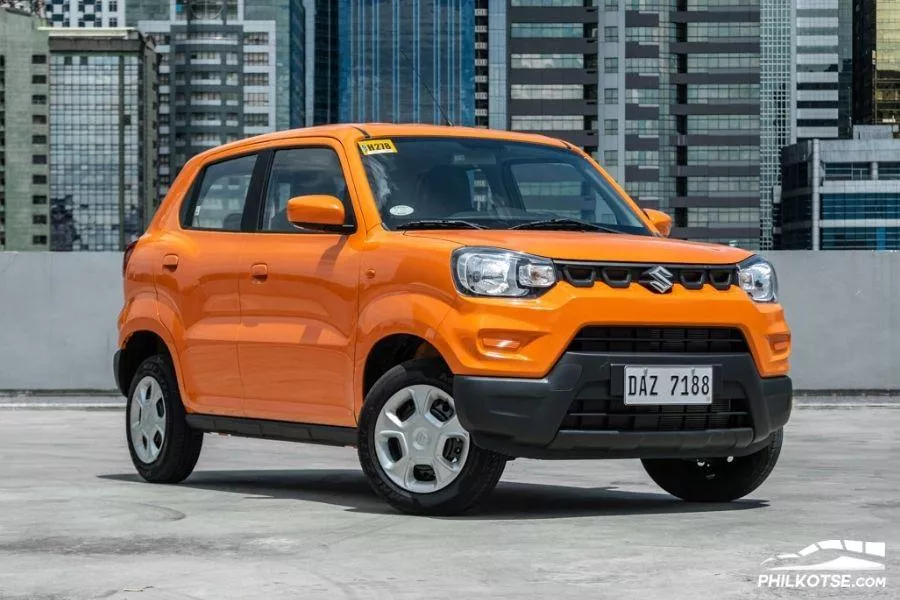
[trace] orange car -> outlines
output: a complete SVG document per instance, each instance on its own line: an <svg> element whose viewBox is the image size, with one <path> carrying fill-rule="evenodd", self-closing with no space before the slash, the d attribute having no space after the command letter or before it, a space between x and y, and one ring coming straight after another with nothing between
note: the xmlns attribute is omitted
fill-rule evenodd
<svg viewBox="0 0 900 600"><path fill-rule="evenodd" d="M372 488L398 509L412 513L452 514L473 506L495 487L509 458L640 458L651 477L667 491L688 501L728 501L752 492L776 464L793 399L788 370L790 335L777 295L775 270L762 258L742 249L666 239L672 220L657 210L641 210L588 155L564 142L542 136L455 127L367 124L318 127L255 137L204 152L184 166L146 233L124 253L125 300L114 367L119 389L128 397L126 433L132 459L141 477L152 482L178 482L189 476L199 456L204 432L354 446Z"/></svg>

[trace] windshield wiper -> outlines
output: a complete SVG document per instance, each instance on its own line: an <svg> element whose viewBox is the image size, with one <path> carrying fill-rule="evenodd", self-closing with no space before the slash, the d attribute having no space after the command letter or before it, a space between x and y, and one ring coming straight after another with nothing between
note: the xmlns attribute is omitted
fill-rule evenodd
<svg viewBox="0 0 900 600"><path fill-rule="evenodd" d="M624 233L618 230L586 221L572 218L555 218L551 219L531 221L510 227L510 229L535 229L585 231L597 231L611 233Z"/></svg>
<svg viewBox="0 0 900 600"><path fill-rule="evenodd" d="M485 229L484 226L466 220L452 219L424 219L404 223L396 226L395 229L400 230L435 229Z"/></svg>

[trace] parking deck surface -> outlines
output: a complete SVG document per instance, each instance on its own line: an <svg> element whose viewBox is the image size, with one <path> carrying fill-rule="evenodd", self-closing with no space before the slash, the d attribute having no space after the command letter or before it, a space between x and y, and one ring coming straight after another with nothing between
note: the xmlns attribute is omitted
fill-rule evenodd
<svg viewBox="0 0 900 600"><path fill-rule="evenodd" d="M370 491L358 467L355 450L213 436L208 436L196 472L178 487L139 483L127 454L122 411L0 409L0 598L226 599L231 598L516 598L900 598L900 405L891 406L808 406L797 409L788 427L781 460L768 482L749 498L727 505L685 504L657 489L636 461L511 461L498 489L481 511L459 518L419 518L397 514ZM759 563L774 554L794 552L822 540L854 540L886 543L885 570L861 575L886 577L886 588L799 589L758 587L758 576L769 572Z"/></svg>

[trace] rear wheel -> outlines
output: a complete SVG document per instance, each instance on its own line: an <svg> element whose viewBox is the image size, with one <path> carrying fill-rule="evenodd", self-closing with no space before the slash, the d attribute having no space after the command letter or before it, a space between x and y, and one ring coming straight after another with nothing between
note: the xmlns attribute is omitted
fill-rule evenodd
<svg viewBox="0 0 900 600"><path fill-rule="evenodd" d="M132 381L126 407L126 435L133 464L142 478L152 483L177 483L188 477L196 464L202 447L203 433L193 429L186 422L185 413L173 368L168 356L156 355L145 360L138 368Z"/></svg>
<svg viewBox="0 0 900 600"><path fill-rule="evenodd" d="M744 456L688 460L676 459L643 459L642 463L649 476L663 489L673 495L690 502L727 502L743 497L758 488L767 478L776 464L779 457L783 439L783 430L779 429L771 435L767 444L755 453Z"/></svg>
<svg viewBox="0 0 900 600"><path fill-rule="evenodd" d="M452 393L452 376L442 361L434 359L421 359L406 362L391 369L378 380L367 395L360 419L358 449L361 465L372 488L393 506L404 512L415 514L442 515L458 514L470 508L488 495L496 485L505 467L506 457L474 446L468 433L459 422Z"/></svg>

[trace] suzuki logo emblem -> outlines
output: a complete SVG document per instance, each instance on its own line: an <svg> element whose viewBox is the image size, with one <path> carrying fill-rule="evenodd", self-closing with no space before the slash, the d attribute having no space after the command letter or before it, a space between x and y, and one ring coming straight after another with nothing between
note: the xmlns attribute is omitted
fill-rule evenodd
<svg viewBox="0 0 900 600"><path fill-rule="evenodd" d="M664 267L658 265L646 270L641 276L639 282L649 289L657 293L664 294L670 292L674 284L674 274Z"/></svg>

